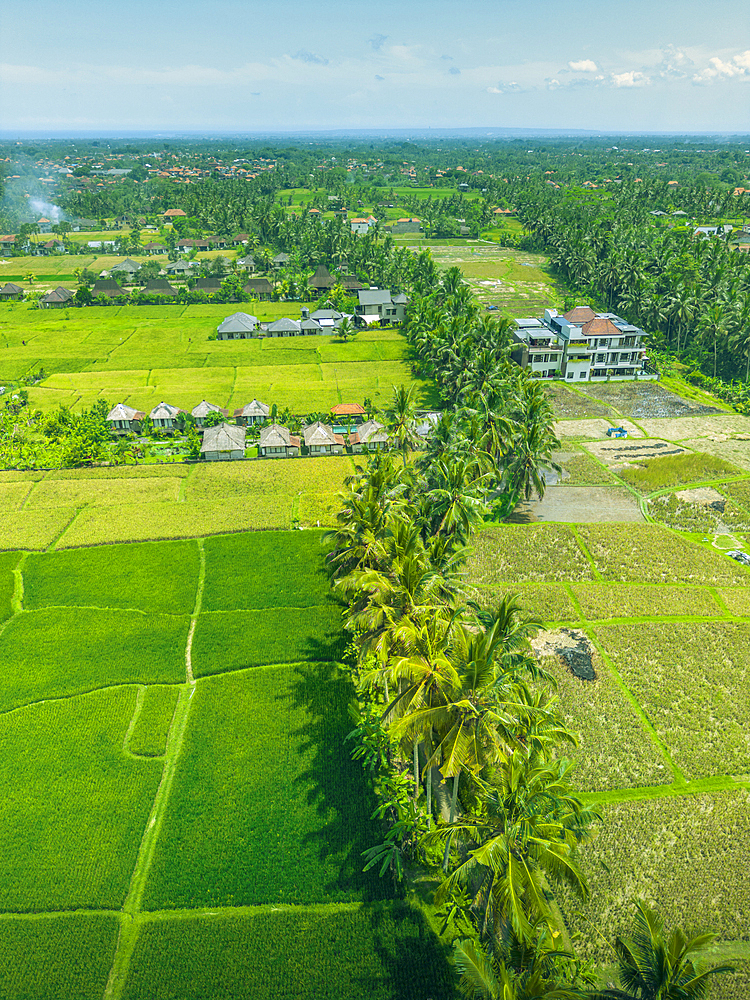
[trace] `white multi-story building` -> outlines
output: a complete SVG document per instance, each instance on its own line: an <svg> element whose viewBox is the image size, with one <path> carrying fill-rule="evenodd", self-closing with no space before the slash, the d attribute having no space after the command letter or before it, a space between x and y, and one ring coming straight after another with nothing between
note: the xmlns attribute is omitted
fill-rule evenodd
<svg viewBox="0 0 750 1000"><path fill-rule="evenodd" d="M543 319L517 319L513 333L514 343L511 356L522 368L528 368L540 378L555 378L567 381L597 381L611 379L658 379L658 373L648 368L644 341L647 334L641 329L628 323L614 313L595 313L589 306L578 306L561 316L555 310L546 310Z"/></svg>

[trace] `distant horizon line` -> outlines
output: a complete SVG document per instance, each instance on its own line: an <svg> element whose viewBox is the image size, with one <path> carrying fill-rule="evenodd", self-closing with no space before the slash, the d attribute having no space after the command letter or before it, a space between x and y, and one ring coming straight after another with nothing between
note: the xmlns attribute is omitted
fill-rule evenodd
<svg viewBox="0 0 750 1000"><path fill-rule="evenodd" d="M329 128L245 129L158 128L102 129L0 129L0 142L29 140L40 141L105 138L110 139L163 139L198 138L212 139L241 138L254 139L319 137L323 138L344 137L415 138L475 136L489 138L520 137L532 139L536 137L637 137L750 139L750 130L733 129L715 130L601 129L566 127L458 126L413 126L400 127Z"/></svg>

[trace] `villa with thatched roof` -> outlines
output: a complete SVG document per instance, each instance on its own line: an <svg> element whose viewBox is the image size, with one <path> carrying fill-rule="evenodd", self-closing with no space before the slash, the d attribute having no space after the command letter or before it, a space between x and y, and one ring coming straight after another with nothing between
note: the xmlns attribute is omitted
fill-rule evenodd
<svg viewBox="0 0 750 1000"><path fill-rule="evenodd" d="M225 318L217 328L217 340L224 340L249 339L259 334L258 325L258 321L255 316L242 312L237 312Z"/></svg>
<svg viewBox="0 0 750 1000"><path fill-rule="evenodd" d="M246 432L244 427L223 423L206 429L201 446L201 453L203 458L208 461L225 460L235 460L244 458L245 450Z"/></svg>
<svg viewBox="0 0 750 1000"><path fill-rule="evenodd" d="M39 300L39 308L62 308L69 304L74 297L73 292L59 285L55 290L48 293Z"/></svg>
<svg viewBox="0 0 750 1000"><path fill-rule="evenodd" d="M156 295L173 298L177 297L178 291L167 280L161 279L152 279L147 282L143 289L143 294Z"/></svg>
<svg viewBox="0 0 750 1000"><path fill-rule="evenodd" d="M121 296L127 296L129 293L119 285L115 279L99 279L95 281L91 289L92 294L95 298L102 295L108 298L115 298Z"/></svg>
<svg viewBox="0 0 750 1000"><path fill-rule="evenodd" d="M0 300L4 301L17 300L19 301L23 299L24 291L22 287L8 281L0 290Z"/></svg>
<svg viewBox="0 0 750 1000"><path fill-rule="evenodd" d="M214 412L220 413L223 417L228 418L228 411L214 404L209 403L204 399L192 409L192 416L195 418L196 424L199 428L203 428L205 420L209 413Z"/></svg>
<svg viewBox="0 0 750 1000"><path fill-rule="evenodd" d="M250 425L258 423L262 423L268 419L270 411L268 404L263 403L254 398L250 403L241 408L235 409L234 414L237 425Z"/></svg>
<svg viewBox="0 0 750 1000"><path fill-rule="evenodd" d="M303 428L302 432L305 444L308 449L310 455L343 455L345 442L342 435L334 433L331 425L325 424L320 421L316 422Z"/></svg>
<svg viewBox="0 0 750 1000"><path fill-rule="evenodd" d="M110 269L110 273L124 273L132 277L140 270L141 265L127 258L115 265Z"/></svg>
<svg viewBox="0 0 750 1000"><path fill-rule="evenodd" d="M248 280L243 287L243 291L258 300L270 300L273 294L274 289L272 283L266 278L254 278Z"/></svg>
<svg viewBox="0 0 750 1000"><path fill-rule="evenodd" d="M359 425L355 431L349 435L349 442L354 453L362 452L365 447L369 450L384 450L388 448L389 438L385 426L374 420L370 420L365 423Z"/></svg>
<svg viewBox="0 0 750 1000"><path fill-rule="evenodd" d="M258 453L260 458L275 458L294 457L299 456L300 438L292 435L286 427L274 423L261 429Z"/></svg>
<svg viewBox="0 0 750 1000"><path fill-rule="evenodd" d="M121 434L130 433L139 433L141 428L141 422L145 417L145 413L123 403L120 403L115 405L107 415L106 419L110 424L110 429L115 433Z"/></svg>
<svg viewBox="0 0 750 1000"><path fill-rule="evenodd" d="M333 277L328 269L325 265L318 265L313 276L309 280L308 284L313 288L319 291L329 290L335 287L337 280Z"/></svg>
<svg viewBox="0 0 750 1000"><path fill-rule="evenodd" d="M155 428L166 431L173 432L176 428L178 415L187 411L162 401L153 408L149 415Z"/></svg>

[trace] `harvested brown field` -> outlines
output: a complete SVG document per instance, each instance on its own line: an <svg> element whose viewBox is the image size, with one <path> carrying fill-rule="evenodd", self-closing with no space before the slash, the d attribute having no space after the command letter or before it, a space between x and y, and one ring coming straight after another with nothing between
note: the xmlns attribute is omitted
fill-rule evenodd
<svg viewBox="0 0 750 1000"><path fill-rule="evenodd" d="M719 409L686 400L663 387L660 383L651 381L625 381L621 382L586 383L584 392L594 400L611 407L621 414L637 420L649 418L676 418L715 413L721 413Z"/></svg>
<svg viewBox="0 0 750 1000"><path fill-rule="evenodd" d="M545 386L545 392L552 402L555 415L562 418L588 418L609 415L612 411L609 407L586 397L577 392L567 388L564 383L554 382Z"/></svg>
<svg viewBox="0 0 750 1000"><path fill-rule="evenodd" d="M525 512L529 521L572 523L637 522L644 521L639 505L631 492L623 487L557 485L548 488L542 501L533 501L528 504L519 505L519 515Z"/></svg>
<svg viewBox="0 0 750 1000"><path fill-rule="evenodd" d="M649 435L665 437L671 440L681 441L690 438L707 438L720 442L731 438L750 442L750 417L735 413L717 413L705 415L687 415L676 418L645 419L640 423ZM706 451L706 446L702 442L701 447Z"/></svg>

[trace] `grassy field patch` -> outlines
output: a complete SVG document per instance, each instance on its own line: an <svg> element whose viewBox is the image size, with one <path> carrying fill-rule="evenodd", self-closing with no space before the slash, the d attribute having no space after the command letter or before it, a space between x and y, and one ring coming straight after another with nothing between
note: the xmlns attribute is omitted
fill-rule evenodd
<svg viewBox="0 0 750 1000"><path fill-rule="evenodd" d="M644 460L643 467L634 466L618 469L618 476L642 493L646 494L659 490L692 483L742 474L742 470L730 462L699 452L684 452L678 455L669 455Z"/></svg>
<svg viewBox="0 0 750 1000"><path fill-rule="evenodd" d="M341 609L331 603L315 607L293 608L278 608L248 611L214 612L200 615L192 649L193 668L197 677L274 663L291 663L299 661L336 660L342 655L345 642L342 633Z"/></svg>
<svg viewBox="0 0 750 1000"><path fill-rule="evenodd" d="M453 996L453 973L438 943L420 913L400 903L352 908L281 909L244 916L220 915L149 921L140 934L124 996L125 1000L209 1000L231 1000L241 996L257 1000L395 1000L418 1000Z"/></svg>
<svg viewBox="0 0 750 1000"><path fill-rule="evenodd" d="M70 508L49 508L5 513L0 520L0 550L12 550L23 549L35 551L43 551L51 545L75 515L76 511Z"/></svg>
<svg viewBox="0 0 750 1000"><path fill-rule="evenodd" d="M0 717L0 780L5 791L0 820L0 910L41 911L78 908L118 908L124 900L145 824L162 773L159 762L129 758L123 752L123 742L136 702L136 688L126 687L32 706Z"/></svg>
<svg viewBox="0 0 750 1000"><path fill-rule="evenodd" d="M740 790L721 794L663 798L612 805L604 808L604 819L597 839L581 853L580 860L590 882L591 894L589 903L571 902L562 907L572 929L582 934L575 943L584 957L590 955L610 962L612 954L591 927L600 928L609 942L617 935L630 936L634 911L632 898L640 898L656 908L669 928L676 925L711 929L725 939L746 939L750 904L750 880L746 878L747 842L750 835L750 802L747 791Z"/></svg>
<svg viewBox="0 0 750 1000"><path fill-rule="evenodd" d="M690 778L719 774L744 774L750 771L750 707L747 696L750 685L750 624L734 622L687 623L644 623L636 625L602 625L597 628L597 633L627 686L636 697L669 750L677 766Z"/></svg>
<svg viewBox="0 0 750 1000"><path fill-rule="evenodd" d="M565 723L579 738L579 747L565 749L564 753L576 762L573 784L580 791L598 791L614 788L624 788L670 783L673 777L660 752L644 728L635 710L616 682L602 658L596 653L592 656L597 679L588 681L577 678L555 658L545 658L544 665L556 678L560 706Z"/></svg>
<svg viewBox="0 0 750 1000"><path fill-rule="evenodd" d="M34 483L29 481L21 481L17 482L0 482L0 510L3 513L10 511L17 511L21 509L29 494L34 486Z"/></svg>
<svg viewBox="0 0 750 1000"><path fill-rule="evenodd" d="M292 498L276 495L272 503L264 502L261 498L249 497L244 501L236 498L223 501L179 503L159 503L110 507L93 507L83 510L60 540L56 548L62 549L106 543L192 538L215 534L263 529L288 529L291 525Z"/></svg>
<svg viewBox="0 0 750 1000"><path fill-rule="evenodd" d="M589 563L579 547L572 531L565 525L545 524L532 526L504 525L484 530L475 536L467 566L467 583L472 584L489 584L525 582L556 582L564 580L588 580L594 578Z"/></svg>
<svg viewBox="0 0 750 1000"><path fill-rule="evenodd" d="M490 610L496 608L506 595L510 593L517 594L523 607L528 614L536 616L544 622L571 621L577 619L578 614L567 590L563 585L551 584L528 584L520 586L514 585L495 585L473 588L467 592L467 597L477 602L482 608Z"/></svg>
<svg viewBox="0 0 750 1000"><path fill-rule="evenodd" d="M177 501L181 480L177 477L127 478L107 479L46 479L35 486L27 502L27 509L39 508L78 507L93 505L146 504L163 501Z"/></svg>
<svg viewBox="0 0 750 1000"><path fill-rule="evenodd" d="M127 748L133 755L151 757L164 755L168 735L179 693L178 686L156 685L149 685L143 694L141 708L129 739Z"/></svg>
<svg viewBox="0 0 750 1000"><path fill-rule="evenodd" d="M205 542L206 572L202 609L207 612L246 609L283 608L305 608L325 603L330 589L329 577L324 564L325 549L322 544L322 532L311 530L288 532L259 532L210 538Z"/></svg>
<svg viewBox="0 0 750 1000"><path fill-rule="evenodd" d="M592 620L605 620L616 617L627 618L688 615L709 617L719 615L721 610L709 592L703 588L691 587L603 584L577 584L572 588L585 618Z"/></svg>
<svg viewBox="0 0 750 1000"><path fill-rule="evenodd" d="M645 524L587 524L578 526L579 535L591 554L598 570L607 581L729 586L734 585L747 585L750 580L750 571L717 552L681 538L659 525Z"/></svg>
<svg viewBox="0 0 750 1000"><path fill-rule="evenodd" d="M363 782L362 770L350 760L344 738L352 726L346 709L353 690L331 665L302 665L268 668L200 681L194 698L187 739L175 781L171 805L159 840L145 903L147 909L208 905L236 905L268 902L291 903L350 901L378 895L389 888L388 882L362 870L361 853L376 835L368 820L374 806Z"/></svg>
<svg viewBox="0 0 750 1000"><path fill-rule="evenodd" d="M351 458L332 456L328 457L289 460L219 463L208 463L198 466L187 487L186 498L187 503L216 500L218 495L228 499L243 498L250 504L276 503L276 497L290 500L304 490L317 490L333 494L343 486L344 478L354 472Z"/></svg>
<svg viewBox="0 0 750 1000"><path fill-rule="evenodd" d="M0 918L0 952L4 960L0 964L0 997L15 1000L101 1000L114 954L119 922L111 915L75 913L24 919Z"/></svg>
<svg viewBox="0 0 750 1000"><path fill-rule="evenodd" d="M722 588L718 592L720 598L726 606L730 613L742 617L750 617L750 589L744 588Z"/></svg>
<svg viewBox="0 0 750 1000"><path fill-rule="evenodd" d="M607 484L616 482L615 477L590 455L584 452L580 452L560 462L564 471L569 475L561 480L561 485L570 485Z"/></svg>
<svg viewBox="0 0 750 1000"><path fill-rule="evenodd" d="M24 565L24 606L29 609L61 605L135 609L149 613L190 614L194 609L199 567L198 545L192 541L94 547L29 556Z"/></svg>
<svg viewBox="0 0 750 1000"><path fill-rule="evenodd" d="M18 564L20 557L17 552L0 552L0 623L10 617L13 612L11 601L15 588L15 578L13 571Z"/></svg>
<svg viewBox="0 0 750 1000"><path fill-rule="evenodd" d="M13 618L0 636L0 712L43 699L57 698L106 686L134 683L176 683L184 680L184 655L189 619L172 616L147 615L133 611L113 611L84 608L55 608L25 612Z"/></svg>

